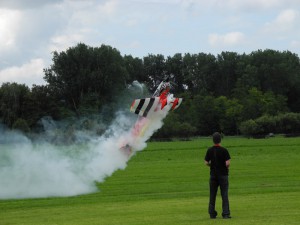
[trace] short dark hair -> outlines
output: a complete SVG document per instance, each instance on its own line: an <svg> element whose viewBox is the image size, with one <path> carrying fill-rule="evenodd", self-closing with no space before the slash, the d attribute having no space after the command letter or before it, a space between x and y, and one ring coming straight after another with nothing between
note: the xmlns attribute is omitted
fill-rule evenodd
<svg viewBox="0 0 300 225"><path fill-rule="evenodd" d="M215 132L212 137L213 137L213 140L214 144L218 144L221 143L221 134L219 132Z"/></svg>

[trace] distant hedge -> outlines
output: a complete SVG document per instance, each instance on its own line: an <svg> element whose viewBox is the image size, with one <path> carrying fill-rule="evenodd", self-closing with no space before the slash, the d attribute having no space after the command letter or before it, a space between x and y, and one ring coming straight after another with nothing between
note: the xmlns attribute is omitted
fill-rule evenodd
<svg viewBox="0 0 300 225"><path fill-rule="evenodd" d="M261 136L266 135L270 133L281 133L290 135L291 134L296 134L300 133L300 113L287 113L283 114L280 114L276 116L271 116L265 115L258 118L254 120L249 120L245 121L240 124L239 128L242 134L249 137Z"/></svg>

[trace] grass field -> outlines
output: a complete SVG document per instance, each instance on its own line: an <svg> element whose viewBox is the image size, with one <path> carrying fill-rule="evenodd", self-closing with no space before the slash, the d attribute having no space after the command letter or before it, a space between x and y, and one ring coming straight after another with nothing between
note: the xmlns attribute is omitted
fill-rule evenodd
<svg viewBox="0 0 300 225"><path fill-rule="evenodd" d="M223 220L220 216L215 220L210 220L207 212L208 204L208 186L209 168L204 165L203 160L206 150L211 144L211 139L200 139L184 142L155 142L149 143L147 149L137 154L130 160L126 169L117 171L103 183L99 184L99 192L86 195L64 198L29 199L17 200L0 200L0 225L90 225L94 224L101 225L164 225L217 224L249 225L258 224L299 224L300 218L300 138L288 138L278 137L266 139L257 139L235 138L226 137L223 141L223 146L227 147L232 157L230 172L230 183L229 196L232 220ZM218 192L216 209L221 215L221 198Z"/></svg>

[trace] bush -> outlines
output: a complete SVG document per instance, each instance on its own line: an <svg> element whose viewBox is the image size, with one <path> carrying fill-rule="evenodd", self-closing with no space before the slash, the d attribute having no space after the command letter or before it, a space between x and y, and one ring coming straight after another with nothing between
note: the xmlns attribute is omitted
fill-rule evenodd
<svg viewBox="0 0 300 225"><path fill-rule="evenodd" d="M278 119L277 118L272 116L264 115L264 116L257 118L255 121L257 124L261 129L263 134L267 134L276 132L277 128Z"/></svg>
<svg viewBox="0 0 300 225"><path fill-rule="evenodd" d="M265 115L254 120L249 120L242 122L239 128L242 134L246 136L252 136L252 137L277 132L275 133L295 134L300 133L300 113L284 113L286 114L281 114L277 116L269 116Z"/></svg>
<svg viewBox="0 0 300 225"><path fill-rule="evenodd" d="M288 113L284 114L280 114L278 117L278 128L281 133L289 134L294 133L300 133L300 114L298 113Z"/></svg>
<svg viewBox="0 0 300 225"><path fill-rule="evenodd" d="M263 129L262 128L256 121L251 119L252 120L249 120L242 122L239 128L242 134L249 137L262 134L263 133Z"/></svg>
<svg viewBox="0 0 300 225"><path fill-rule="evenodd" d="M175 134L177 135L175 136L184 137L190 137L195 135L197 130L197 129L188 123L184 122L185 123L181 123L175 128L177 129Z"/></svg>
<svg viewBox="0 0 300 225"><path fill-rule="evenodd" d="M18 119L13 123L12 128L15 129L19 130L23 132L29 132L30 130L30 129L26 120L20 118Z"/></svg>

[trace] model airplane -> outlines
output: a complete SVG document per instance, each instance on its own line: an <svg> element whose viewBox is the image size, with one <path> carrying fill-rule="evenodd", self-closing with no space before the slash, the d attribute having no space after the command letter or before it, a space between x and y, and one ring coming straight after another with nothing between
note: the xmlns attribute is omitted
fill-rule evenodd
<svg viewBox="0 0 300 225"><path fill-rule="evenodd" d="M138 115L138 118L134 126L131 131L131 135L134 139L133 141L139 139L137 138L143 136L148 126L151 122L151 118L155 117L155 113L159 113L162 111L167 112L171 110L174 110L178 108L182 102L182 98L175 98L170 92L171 87L171 83L169 81L169 77L159 84L156 90L151 98L135 99L131 106L130 111ZM132 144L128 143L121 148L126 154L130 155L133 150Z"/></svg>

